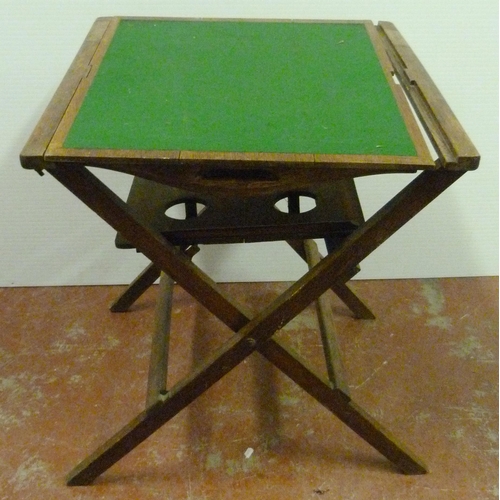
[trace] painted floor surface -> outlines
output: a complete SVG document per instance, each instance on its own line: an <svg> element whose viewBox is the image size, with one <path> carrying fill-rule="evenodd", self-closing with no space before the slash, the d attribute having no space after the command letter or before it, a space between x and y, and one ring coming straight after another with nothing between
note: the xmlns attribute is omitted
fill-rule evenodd
<svg viewBox="0 0 500 500"><path fill-rule="evenodd" d="M338 336L352 398L416 453L430 467L430 474L419 476L400 475L388 461L260 356L254 354L88 487L66 487L63 477L83 458L140 412L144 405L156 287L149 290L128 313L112 314L106 307L124 287L0 288L0 500L39 499L161 499L165 500L246 499L381 499L393 500L430 499L484 500L498 498L498 277L480 278L351 282L352 289L370 306L377 320L356 320L338 299L332 300ZM178 287L174 296L169 384L173 384L189 372L190 368L232 333ZM315 308L311 306L278 333L299 353L324 372ZM286 283L224 284L225 292L257 312L287 287Z"/></svg>

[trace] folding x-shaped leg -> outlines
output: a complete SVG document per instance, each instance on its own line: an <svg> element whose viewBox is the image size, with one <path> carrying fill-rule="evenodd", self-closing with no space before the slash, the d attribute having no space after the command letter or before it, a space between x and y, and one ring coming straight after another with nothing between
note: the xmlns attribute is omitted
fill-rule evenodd
<svg viewBox="0 0 500 500"><path fill-rule="evenodd" d="M113 312L126 312L145 292L149 288L160 278L161 270L154 263L150 263L127 288L113 303L109 309ZM374 315L370 310L363 302L346 284L359 270L358 266L349 272L340 277L338 281L331 285L331 289L344 303L358 319L375 319ZM291 240L289 244L307 263L308 259L302 245L302 241L296 240Z"/></svg>
<svg viewBox="0 0 500 500"><path fill-rule="evenodd" d="M114 303L111 307L112 312L125 312L159 276L160 281L155 318L155 326L153 334L146 400L147 407L156 402L159 396L167 394L167 382L169 343L171 327L170 322L174 288L174 281L166 274L160 271L154 264L150 264ZM329 381L348 395L349 391L343 375L344 370L336 340L333 317L330 301L323 294L316 302L317 312L326 365ZM331 289L335 292L340 289L341 296L358 319L374 319L373 314L365 305L345 284L353 276L352 272L345 276ZM317 264L322 258L316 244L313 240L294 240L288 242L306 262L310 268ZM194 245L187 247L184 251L190 257L198 253L199 247Z"/></svg>
<svg viewBox="0 0 500 500"><path fill-rule="evenodd" d="M233 336L203 362L185 379L174 386L164 395L160 394L154 402L72 471L68 479L70 485L88 484L133 449L255 351L259 352L387 458L404 473L417 474L426 472L425 466L412 453L396 442L390 433L352 401L344 389L334 382L325 380L286 347L271 337L281 328L325 292L347 271L355 266L462 175L463 171L434 170L422 173L343 242L342 246L321 260L270 305L254 317L250 317L244 309L226 296L216 284L190 261L189 257L153 231L136 221L126 204L104 185L84 167L62 164L49 169L50 173L127 239L156 265L235 332Z"/></svg>

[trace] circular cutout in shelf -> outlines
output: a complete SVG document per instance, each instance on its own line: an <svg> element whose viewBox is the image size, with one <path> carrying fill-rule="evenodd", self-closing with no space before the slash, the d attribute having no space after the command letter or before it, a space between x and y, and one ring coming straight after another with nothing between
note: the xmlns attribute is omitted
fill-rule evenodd
<svg viewBox="0 0 500 500"><path fill-rule="evenodd" d="M288 193L277 200L274 206L279 211L288 214L294 214L305 213L315 209L317 205L316 203L316 199L313 195L305 193L297 193Z"/></svg>
<svg viewBox="0 0 500 500"><path fill-rule="evenodd" d="M166 209L165 214L168 218L176 220L186 220L192 218L199 217L207 208L207 204L200 200L196 199L186 199L177 201Z"/></svg>

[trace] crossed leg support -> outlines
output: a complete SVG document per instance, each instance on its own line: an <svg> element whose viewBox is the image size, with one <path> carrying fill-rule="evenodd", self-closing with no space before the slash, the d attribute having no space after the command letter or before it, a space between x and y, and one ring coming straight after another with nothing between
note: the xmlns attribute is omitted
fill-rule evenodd
<svg viewBox="0 0 500 500"><path fill-rule="evenodd" d="M321 260L269 306L252 318L220 290L217 284L191 263L190 259L151 230L138 223L122 201L84 167L62 165L49 169L50 173L132 243L139 250L235 332L234 336L212 354L185 379L177 384L153 403L73 470L68 477L68 485L83 485L91 482L172 418L252 353L257 350L388 459L403 472L409 474L425 473L426 469L419 459L392 437L390 433L352 401L349 396L333 383L324 380L286 347L271 336L331 287L343 274L355 266L461 176L463 172L436 170L422 173L388 203L344 241L343 245Z"/></svg>
<svg viewBox="0 0 500 500"><path fill-rule="evenodd" d="M150 263L115 301L110 307L111 312L124 312L128 311L132 304L139 299L142 294L155 283L161 274L161 270L154 263ZM356 267L332 284L331 289L344 303L352 312L357 319L375 319L375 317L368 307L358 298L346 284L353 276L359 272L359 268ZM307 262L311 259L307 256L302 244L302 240L291 240L287 243ZM314 253L319 255L319 252Z"/></svg>

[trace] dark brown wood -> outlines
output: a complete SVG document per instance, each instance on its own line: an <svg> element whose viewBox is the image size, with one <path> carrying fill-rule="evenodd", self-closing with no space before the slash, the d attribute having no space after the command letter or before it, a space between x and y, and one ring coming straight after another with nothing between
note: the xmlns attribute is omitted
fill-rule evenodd
<svg viewBox="0 0 500 500"><path fill-rule="evenodd" d="M359 272L359 268L357 266L342 275L336 282L332 284L331 289L344 303L349 308L356 318L361 319L375 319L374 315L361 299L354 294L346 284L351 278ZM288 244L302 257L304 261L308 262L307 256L304 250L302 241L298 240L287 240ZM317 255L318 262L323 258L318 250Z"/></svg>
<svg viewBox="0 0 500 500"><path fill-rule="evenodd" d="M268 329L262 329L258 320L247 320L247 324L215 352L208 356L190 375L170 389L166 396L162 398L139 415L74 469L67 479L68 485L79 485L88 484L98 476L148 437L236 366L257 348L259 341L265 341L275 332Z"/></svg>
<svg viewBox="0 0 500 500"><path fill-rule="evenodd" d="M155 325L152 343L150 361L146 402L146 407L150 406L156 402L160 396L165 395L167 390L168 357L170 333L172 303L174 288L174 282L166 273L161 273L158 295L155 314Z"/></svg>
<svg viewBox="0 0 500 500"><path fill-rule="evenodd" d="M345 394L349 395L349 389L345 377L345 371L340 354L340 350L336 339L334 321L331 306L331 302L326 293L320 296L316 301L316 307L324 353L328 376L333 388L341 390ZM304 247L308 264L310 269L319 263L321 259L315 242L307 239L304 243Z"/></svg>
<svg viewBox="0 0 500 500"><path fill-rule="evenodd" d="M77 165L54 165L47 171L118 232L119 232L150 260L177 282L182 283L183 288L227 324L237 324L241 326L245 325L246 319L233 303L232 299L224 294L215 282L191 262L189 258L180 250L173 246L153 230L138 222L129 208L123 201L87 169Z"/></svg>
<svg viewBox="0 0 500 500"><path fill-rule="evenodd" d="M366 305L349 287L347 283L359 270L359 268L355 268L348 275L344 274L343 278L332 284L331 289L344 303L352 312L356 318L360 319L371 320L375 319L375 315L373 313ZM323 258L316 247L310 247L309 251L310 255L308 262L318 263Z"/></svg>
<svg viewBox="0 0 500 500"><path fill-rule="evenodd" d="M171 243L177 245L272 241L291 238L306 239L321 238L327 235L341 240L363 222L362 210L346 195L345 190L349 188L356 195L353 179L311 187L298 191L287 191L257 196L238 197L229 195L224 196L186 191L136 177L133 182L127 201L129 208L140 220L160 233ZM178 205L191 206L190 218L172 219L166 215L165 210ZM313 210L301 211L299 200L300 196L308 196L317 202ZM288 213L283 213L275 207L277 201L283 199L293 204ZM118 248L130 248L134 247L119 233L115 241ZM206 207L198 217L194 208L197 202Z"/></svg>
<svg viewBox="0 0 500 500"><path fill-rule="evenodd" d="M359 297L351 290L347 284L338 282L332 285L331 289L353 313L356 318L366 320L371 320L375 319L375 315Z"/></svg>
<svg viewBox="0 0 500 500"><path fill-rule="evenodd" d="M45 164L71 162L86 166L99 167L148 179L160 183L200 193L227 195L246 197L286 190L303 189L309 187L311 183L318 184L371 175L397 173L416 173L419 167L414 165L398 166L396 158L393 163L371 165L368 157L356 164L340 161L336 157L335 162L290 164L277 162L261 162L254 160L237 162L229 160L224 162L222 172L230 175L212 175L212 172L221 172L221 163L186 161L180 162L175 159L160 160L148 157L148 153L141 153L141 157L133 158L139 153L125 152L129 155L114 158L98 157L66 158L62 155L55 157L45 155Z"/></svg>
<svg viewBox="0 0 500 500"><path fill-rule="evenodd" d="M444 168L464 170L472 170L478 167L480 158L478 152L430 76L404 38L392 23L382 21L378 26L380 38L384 44L396 73L406 93L421 121L440 158L440 163Z"/></svg>
<svg viewBox="0 0 500 500"><path fill-rule="evenodd" d="M400 470L406 474L423 474L427 472L427 468L419 458L396 439L389 431L366 412L360 406L353 402L347 394L339 388L334 388L315 373L313 368L307 365L305 361L300 359L286 347L273 339L272 339L259 349L259 352L286 374L296 383L336 416L357 434L370 444L389 460Z"/></svg>
<svg viewBox="0 0 500 500"><path fill-rule="evenodd" d="M128 311L132 304L136 302L141 295L160 277L161 271L154 263L150 263L118 298L113 303L110 307L111 312L124 312Z"/></svg>
<svg viewBox="0 0 500 500"><path fill-rule="evenodd" d="M338 277L355 266L459 178L464 172L439 170L434 172L428 171L421 174L349 237L341 248L329 254L270 305L249 321L246 314L216 291L206 297L207 281L190 268L191 263L179 252L174 260L177 266L169 259L158 258L158 265L168 273L171 266L183 268L177 274L185 288L191 290L194 297L207 307L237 333L203 363L186 379L172 389L164 401L159 401L127 426L81 464L71 474L67 484L87 484L130 451L232 369L251 353L265 344L275 333L327 290ZM51 173L64 184L117 230L123 229L123 220L127 221L126 237L139 248L145 248L147 257L155 259L157 255L156 248L159 244L164 253L173 253L170 246L148 230L137 231L132 217L121 200L111 197L89 173L84 173L80 167L73 169L65 169L62 175L57 171ZM387 438L372 434L373 427L370 431L370 443L385 454ZM413 465L407 472L412 473L417 466ZM74 170L75 174L68 177L67 173Z"/></svg>

